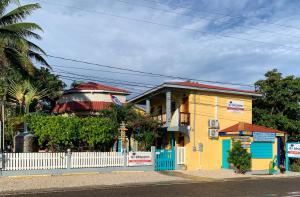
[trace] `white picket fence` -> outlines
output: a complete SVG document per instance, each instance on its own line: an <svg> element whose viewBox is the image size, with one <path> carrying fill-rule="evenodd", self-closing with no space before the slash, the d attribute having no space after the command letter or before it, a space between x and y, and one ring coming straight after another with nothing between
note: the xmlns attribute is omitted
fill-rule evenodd
<svg viewBox="0 0 300 197"><path fill-rule="evenodd" d="M185 147L177 147L177 164L181 165L184 164L185 164L185 154L186 156L185 151Z"/></svg>
<svg viewBox="0 0 300 197"><path fill-rule="evenodd" d="M60 169L67 168L67 164L66 153L6 153L4 154L5 162L3 171L4 170L41 170L46 169Z"/></svg>
<svg viewBox="0 0 300 197"><path fill-rule="evenodd" d="M124 158L124 154L116 152L74 152L72 153L71 162L71 168L86 168L105 167L119 167L124 166L127 161L126 157L126 161L123 160L125 160Z"/></svg>
<svg viewBox="0 0 300 197"><path fill-rule="evenodd" d="M95 168L114 167L131 166L137 164L128 165L128 160L129 156L124 157L124 154L117 152L72 152L69 157L67 153L4 153L4 161L3 170L7 171L30 170L39 170L60 169L64 169L68 168L68 158L70 158L69 162L70 168ZM185 164L185 147L177 147L177 164ZM138 152L143 156L147 155L152 160L150 152ZM149 161L144 163L142 161L141 165L149 165Z"/></svg>

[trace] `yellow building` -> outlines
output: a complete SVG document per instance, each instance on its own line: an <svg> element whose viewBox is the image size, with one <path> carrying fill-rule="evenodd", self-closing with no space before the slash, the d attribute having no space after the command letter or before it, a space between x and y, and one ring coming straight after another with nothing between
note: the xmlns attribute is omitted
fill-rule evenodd
<svg viewBox="0 0 300 197"><path fill-rule="evenodd" d="M137 96L129 101L135 104L145 105L146 109L146 113L152 114L154 118L162 122L163 127L166 131L164 136L158 142L157 147L169 149L173 146L181 147L185 147L185 164L188 169L212 169L231 168L227 161L228 152L234 140L240 140L243 146L252 153L252 170L267 170L270 163L280 150L280 137L284 135L284 132L279 131L260 126L252 125L252 102L253 98L261 96L259 93L252 91L235 89L189 82L169 82L156 87L142 94Z"/></svg>

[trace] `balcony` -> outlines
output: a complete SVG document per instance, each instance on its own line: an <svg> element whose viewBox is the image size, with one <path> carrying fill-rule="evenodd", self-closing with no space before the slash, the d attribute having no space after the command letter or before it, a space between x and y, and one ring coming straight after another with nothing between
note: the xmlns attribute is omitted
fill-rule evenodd
<svg viewBox="0 0 300 197"><path fill-rule="evenodd" d="M180 124L180 125L185 126L189 126L190 124L190 113L184 112L180 112L179 120Z"/></svg>
<svg viewBox="0 0 300 197"><path fill-rule="evenodd" d="M179 115L179 119L178 124L179 122L178 126L189 126L190 124L190 113L182 112L180 112ZM156 120L164 125L166 122L166 114L159 114L161 115L153 116L153 119ZM173 113L172 116L173 118Z"/></svg>

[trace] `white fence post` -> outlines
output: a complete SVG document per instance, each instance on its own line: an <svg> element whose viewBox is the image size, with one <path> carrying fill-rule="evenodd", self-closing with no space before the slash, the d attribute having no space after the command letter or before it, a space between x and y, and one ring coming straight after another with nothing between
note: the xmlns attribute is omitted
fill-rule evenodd
<svg viewBox="0 0 300 197"><path fill-rule="evenodd" d="M127 161L127 151L125 150L123 154L124 154L123 160L124 164L124 167L126 167L128 162Z"/></svg>
<svg viewBox="0 0 300 197"><path fill-rule="evenodd" d="M0 153L0 176L2 176L2 171L4 167L5 163L5 158L3 153Z"/></svg>
<svg viewBox="0 0 300 197"><path fill-rule="evenodd" d="M70 170L72 166L72 153L70 149L67 149L66 158L67 162L66 160L67 164L67 169Z"/></svg>
<svg viewBox="0 0 300 197"><path fill-rule="evenodd" d="M156 155L156 147L155 146L151 146L151 150L152 162L153 170L155 170Z"/></svg>
<svg viewBox="0 0 300 197"><path fill-rule="evenodd" d="M185 147L177 147L177 155L176 153L177 159L177 164L181 165L184 164L185 164L185 155L186 157L185 151Z"/></svg>

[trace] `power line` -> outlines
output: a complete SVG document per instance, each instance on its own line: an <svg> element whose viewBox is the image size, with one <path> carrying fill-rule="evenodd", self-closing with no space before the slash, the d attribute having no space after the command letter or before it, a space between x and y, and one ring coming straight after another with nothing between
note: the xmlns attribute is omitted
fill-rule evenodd
<svg viewBox="0 0 300 197"><path fill-rule="evenodd" d="M67 7L71 9L74 9L86 12L92 13L96 13L102 15L118 18L142 23L146 23L159 26L175 29L180 29L197 33L205 33L207 34L211 32L206 31L193 29L172 25L160 23L155 22L142 19L133 18L125 16L122 16L105 12L94 11L92 10L87 10L80 8L77 7L60 4L55 4L47 2L44 2L44 3L56 6L60 6ZM237 37L230 35L218 34L214 34L213 36L226 38L230 38L234 39L241 40L249 42L254 42L261 45L270 45L278 47L283 47L287 49L294 50L300 50L300 48L296 47L292 47L287 45L272 43L273 42L268 42L256 40L252 40L250 39Z"/></svg>
<svg viewBox="0 0 300 197"><path fill-rule="evenodd" d="M53 65L52 63L51 67L55 67L68 68L82 70L91 71L95 71L104 72L117 74L132 75L136 76L136 74L134 73L127 73L115 71L103 70L99 69L85 68L81 68L73 66L69 66ZM141 76L156 77L161 77L159 76L152 76L148 74L138 74Z"/></svg>
<svg viewBox="0 0 300 197"><path fill-rule="evenodd" d="M176 79L186 80L193 81L203 82L219 84L225 84L232 85L243 86L254 87L254 85L250 84L233 83L229 82L220 81L202 80L190 78L187 78L178 76L168 75L156 73L142 71L126 68L119 67L101 64L89 62L88 61L75 59L57 56L56 56L48 54L45 56L57 59L79 63L80 63L102 67L119 70L128 71L140 74L147 74L155 76L171 78ZM43 55L42 53L41 55ZM131 67L133 67L132 65Z"/></svg>
<svg viewBox="0 0 300 197"><path fill-rule="evenodd" d="M99 77L91 75L85 75L72 72L66 71L62 69L56 69L63 73L68 74L74 75L77 76L91 78L105 80L109 80L113 82L119 82L124 83L135 84L142 85L147 88L153 88L153 84L145 83L139 83L131 81L121 80L117 80L109 78L101 77ZM154 85L155 86L158 84Z"/></svg>
<svg viewBox="0 0 300 197"><path fill-rule="evenodd" d="M71 81L78 80L88 80L92 82L96 82L101 83L112 84L105 81L92 79L89 79L81 77L77 77L64 75L60 75L60 78ZM140 90L130 87L130 92L133 93L139 94L144 91ZM112 83L114 85L119 85L117 86L121 85L118 83ZM138 90L136 91L132 91L132 89ZM127 86L129 86L128 84Z"/></svg>
<svg viewBox="0 0 300 197"><path fill-rule="evenodd" d="M188 14L180 13L173 11L168 10L166 9L162 9L155 7L148 6L144 5L137 4L135 3L131 3L127 1L121 0L113 0L115 1L126 4L136 6L142 7L150 9L157 10L165 12L172 13L178 15L187 16L191 16ZM247 26L248 28L257 30L263 32L274 34L282 35L290 38L291 37L300 38L300 36L278 32L257 28L253 26ZM205 18L203 17L199 17L204 20L211 21L212 19ZM245 34L251 35L251 34L244 32L242 33ZM229 22L225 22L226 25ZM233 18L237 18L235 17L230 17ZM223 18L225 17L220 17Z"/></svg>
<svg viewBox="0 0 300 197"><path fill-rule="evenodd" d="M219 12L212 12L211 10L209 11L200 10L189 7L182 6L178 6L175 8L187 9L193 11L195 11L205 13L217 15L224 16L222 17L237 18L242 19L246 17L239 15L232 15ZM282 27L296 29L296 30L300 30L300 28L294 26L281 24L269 22L260 21L260 23L265 24L269 24ZM151 2L162 5L167 5L162 3L161 3L157 1L151 0L143 0L141 1L147 2Z"/></svg>
<svg viewBox="0 0 300 197"><path fill-rule="evenodd" d="M131 86L136 87L151 88L148 86L144 86L136 84L132 84L119 82L110 81L95 79L89 77L85 77L77 76L75 78L73 74L73 76L71 75L72 76L68 75L58 75L61 77L67 77L76 79L87 80L92 80L97 81L101 83L106 83L118 85Z"/></svg>

